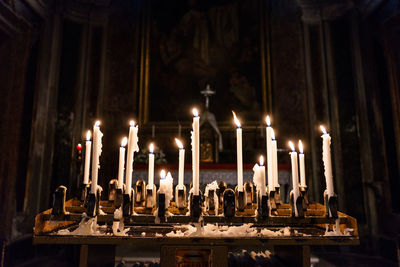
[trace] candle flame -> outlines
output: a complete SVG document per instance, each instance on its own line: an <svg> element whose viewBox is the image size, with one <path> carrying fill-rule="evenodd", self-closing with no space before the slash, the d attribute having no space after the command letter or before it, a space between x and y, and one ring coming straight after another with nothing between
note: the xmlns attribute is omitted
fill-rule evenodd
<svg viewBox="0 0 400 267"><path fill-rule="evenodd" d="M91 137L91 133L89 129L86 136L86 140L89 141L90 141Z"/></svg>
<svg viewBox="0 0 400 267"><path fill-rule="evenodd" d="M195 117L198 117L199 115L198 110L195 108L193 108L192 112Z"/></svg>
<svg viewBox="0 0 400 267"><path fill-rule="evenodd" d="M270 126L271 124L270 118L268 114L266 117L266 122L267 126Z"/></svg>
<svg viewBox="0 0 400 267"><path fill-rule="evenodd" d="M135 125L135 121L133 120L131 120L130 123L129 123L131 127L134 127Z"/></svg>
<svg viewBox="0 0 400 267"><path fill-rule="evenodd" d="M175 138L176 143L180 149L183 149L184 148L182 143L179 139Z"/></svg>
<svg viewBox="0 0 400 267"><path fill-rule="evenodd" d="M163 168L160 172L160 179L165 179L166 175L166 173L164 169Z"/></svg>
<svg viewBox="0 0 400 267"><path fill-rule="evenodd" d="M241 126L241 124L237 117L235 112L232 110L232 113L234 117L234 121L238 128L242 127Z"/></svg>
<svg viewBox="0 0 400 267"><path fill-rule="evenodd" d="M275 140L275 134L273 129L271 129L271 139L274 140Z"/></svg>
<svg viewBox="0 0 400 267"><path fill-rule="evenodd" d="M264 164L264 157L261 155L259 159L260 165L261 166L265 165Z"/></svg>
<svg viewBox="0 0 400 267"><path fill-rule="evenodd" d="M121 146L124 147L127 145L127 137L124 137L121 142Z"/></svg>
<svg viewBox="0 0 400 267"><path fill-rule="evenodd" d="M289 145L292 151L295 152L295 148L293 142L291 141L289 141Z"/></svg>
<svg viewBox="0 0 400 267"><path fill-rule="evenodd" d="M302 153L303 153L303 147L302 142L303 141L299 140L299 152Z"/></svg>
<svg viewBox="0 0 400 267"><path fill-rule="evenodd" d="M152 153L154 152L154 145L152 142L149 147L149 152Z"/></svg>
<svg viewBox="0 0 400 267"><path fill-rule="evenodd" d="M323 133L323 134L327 134L327 132L324 126L322 125L320 125L320 128Z"/></svg>
<svg viewBox="0 0 400 267"><path fill-rule="evenodd" d="M100 121L96 121L95 123L95 127L99 127L100 125Z"/></svg>

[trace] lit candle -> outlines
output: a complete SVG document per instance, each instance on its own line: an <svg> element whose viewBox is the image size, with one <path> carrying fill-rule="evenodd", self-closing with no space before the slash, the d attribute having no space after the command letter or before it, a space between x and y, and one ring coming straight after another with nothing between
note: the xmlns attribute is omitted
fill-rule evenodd
<svg viewBox="0 0 400 267"><path fill-rule="evenodd" d="M273 174L273 168L272 149L272 129L270 119L270 118L267 114L266 119L266 125L267 123L266 132L266 136L267 156L267 162L268 182L268 192L275 191L274 185Z"/></svg>
<svg viewBox="0 0 400 267"><path fill-rule="evenodd" d="M279 185L278 174L278 170L277 151L277 142L275 138L275 134L273 128L271 131L271 136L272 140L271 145L272 143L272 159L273 165L272 163L273 169L273 180L274 186L275 188L281 186Z"/></svg>
<svg viewBox="0 0 400 267"><path fill-rule="evenodd" d="M152 142L149 147L149 156L148 173L148 186L151 190L153 188L154 180L154 146Z"/></svg>
<svg viewBox="0 0 400 267"><path fill-rule="evenodd" d="M238 190L239 192L243 192L243 169L242 150L242 133L241 124L236 115L234 111L232 111L234 117L234 121L237 126L236 132L237 146L237 176Z"/></svg>
<svg viewBox="0 0 400 267"><path fill-rule="evenodd" d="M200 151L200 118L197 109L194 108L193 111L194 118L193 119L192 143L192 159L193 179L193 195L199 195L199 173Z"/></svg>
<svg viewBox="0 0 400 267"><path fill-rule="evenodd" d="M166 172L163 168L160 172L160 184L159 193L164 193L166 189L165 186L166 188L166 178L165 180L166 176Z"/></svg>
<svg viewBox="0 0 400 267"><path fill-rule="evenodd" d="M290 141L289 140L289 145L292 151L291 153L290 151L291 161L292 171L293 195L294 202L296 202L297 199L299 195L299 191L298 174L298 166L297 153L295 150L294 144ZM298 216L298 212L296 208L295 211L295 215ZM297 206L295 205L294 205L295 207Z"/></svg>
<svg viewBox="0 0 400 267"><path fill-rule="evenodd" d="M125 160L125 147L127 143L127 139L128 138L124 137L121 142L121 145L119 153L119 161L118 178L118 188L122 189L123 187L123 176Z"/></svg>
<svg viewBox="0 0 400 267"><path fill-rule="evenodd" d="M265 174L264 157L262 156L260 156L259 162L260 160L259 172L261 185L260 192L261 195L264 196L266 195L266 183Z"/></svg>
<svg viewBox="0 0 400 267"><path fill-rule="evenodd" d="M300 186L305 187L306 187L306 183L305 166L305 156L303 150L303 146L301 140L299 140L299 161L300 179Z"/></svg>
<svg viewBox="0 0 400 267"><path fill-rule="evenodd" d="M84 173L83 184L87 185L89 182L90 161L91 155L91 145L92 143L90 139L91 139L91 134L90 129L87 133L86 137L85 152L85 160Z"/></svg>
<svg viewBox="0 0 400 267"><path fill-rule="evenodd" d="M131 194L132 182L132 173L134 156L134 152L138 152L139 151L138 142L138 128L137 124L135 127L135 123L132 119L132 121L130 121L130 126L128 140L127 158L126 171L126 180L125 184L126 186L125 191L126 189L125 194Z"/></svg>
<svg viewBox="0 0 400 267"><path fill-rule="evenodd" d="M324 174L325 176L327 189L328 197L334 196L333 179L332 173L331 154L330 150L331 138L330 136L322 125L320 126L322 133L323 131L323 135L321 136L323 140L323 152Z"/></svg>
<svg viewBox="0 0 400 267"><path fill-rule="evenodd" d="M97 190L98 180L98 170L100 167L99 160L102 150L102 145L101 140L103 135L101 131L100 130L100 121L96 121L93 131L93 147L92 168L92 175L91 192L92 194L96 194Z"/></svg>
<svg viewBox="0 0 400 267"><path fill-rule="evenodd" d="M179 189L183 189L184 181L184 172L185 150L182 143L179 139L175 138L175 140L179 148L179 163L178 182L178 187Z"/></svg>

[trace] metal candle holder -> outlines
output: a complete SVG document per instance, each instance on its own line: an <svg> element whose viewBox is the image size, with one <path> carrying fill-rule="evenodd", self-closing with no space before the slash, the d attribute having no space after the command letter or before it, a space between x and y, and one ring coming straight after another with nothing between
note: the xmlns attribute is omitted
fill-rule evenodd
<svg viewBox="0 0 400 267"><path fill-rule="evenodd" d="M146 190L146 196L145 207L149 209L153 209L156 205L156 188L154 183L152 188L149 188L149 185L147 185Z"/></svg>
<svg viewBox="0 0 400 267"><path fill-rule="evenodd" d="M238 187L236 185L235 191L235 195L236 207L238 211L244 211L245 203L245 194L244 190L242 191L238 191Z"/></svg>
<svg viewBox="0 0 400 267"><path fill-rule="evenodd" d="M303 204L303 196L300 194L295 200L294 197L293 190L290 194L290 201L292 213L292 217L296 217L295 212L297 210L298 217L303 218L304 216L304 209L305 211Z"/></svg>
<svg viewBox="0 0 400 267"><path fill-rule="evenodd" d="M116 179L112 179L109 183L108 200L111 201L115 201L116 196L116 192L118 185L118 180Z"/></svg>
<svg viewBox="0 0 400 267"><path fill-rule="evenodd" d="M158 191L157 205L158 209L158 213L157 215L161 222L165 222L165 213L167 206L166 208L165 194L163 193L159 193Z"/></svg>
<svg viewBox="0 0 400 267"><path fill-rule="evenodd" d="M228 188L224 190L223 200L223 204L224 216L228 218L231 218L235 216L236 204L235 194L233 190L229 188Z"/></svg>
<svg viewBox="0 0 400 267"><path fill-rule="evenodd" d="M245 205L248 206L252 206L253 200L253 184L250 182L246 182L244 185L244 189L245 195L244 200L245 198Z"/></svg>
<svg viewBox="0 0 400 267"><path fill-rule="evenodd" d="M280 186L278 185L279 186L275 186L275 194L274 196L276 205L280 205L281 204L280 191Z"/></svg>
<svg viewBox="0 0 400 267"><path fill-rule="evenodd" d="M269 202L269 198L268 194L264 195L262 195L258 194L258 208L257 212L259 217L264 218L265 218L269 217L270 212L270 208L268 202Z"/></svg>
<svg viewBox="0 0 400 267"><path fill-rule="evenodd" d="M99 189L98 188L96 194L94 193L89 193L87 201L87 215L91 217L93 217L100 213L100 207L99 203L101 196L101 190Z"/></svg>
<svg viewBox="0 0 400 267"><path fill-rule="evenodd" d="M192 221L197 223L202 213L202 193L203 192L199 191L199 195L193 195L193 191L191 194L190 192L190 216Z"/></svg>
<svg viewBox="0 0 400 267"><path fill-rule="evenodd" d="M144 180L142 179L141 179L136 182L136 188L135 193L136 191L135 198L135 206L138 207L144 207L146 202L146 184Z"/></svg>
<svg viewBox="0 0 400 267"><path fill-rule="evenodd" d="M52 215L57 216L61 216L65 214L65 210L66 192L67 188L64 186L59 186L55 191L53 194L53 204Z"/></svg>
<svg viewBox="0 0 400 267"><path fill-rule="evenodd" d="M176 206L178 209L182 209L186 208L187 205L186 200L186 187L187 186L183 185L182 189L179 189L179 188L178 184L175 188L175 202Z"/></svg>
<svg viewBox="0 0 400 267"><path fill-rule="evenodd" d="M325 189L324 196L324 203L326 210L326 217L338 218L338 198L336 194L334 196L328 197L327 191Z"/></svg>
<svg viewBox="0 0 400 267"><path fill-rule="evenodd" d="M307 209L308 205L309 205L308 192L308 187L306 186L300 186L300 193L303 198L303 208L306 209Z"/></svg>
<svg viewBox="0 0 400 267"><path fill-rule="evenodd" d="M215 201L214 203L215 199L214 200L215 196L215 191L214 189L210 189L208 192L208 196L206 196L206 206L208 211L215 211L216 207L215 206Z"/></svg>
<svg viewBox="0 0 400 267"><path fill-rule="evenodd" d="M122 208L122 212L124 217L127 217L133 214L134 208L134 200L133 202L134 195L134 191L132 187L131 189L131 194L129 194L125 192L123 195Z"/></svg>
<svg viewBox="0 0 400 267"><path fill-rule="evenodd" d="M227 187L227 185L224 181L220 181L219 183L218 181L218 187L216 191L219 203L219 207L222 208L223 208L223 204L224 192Z"/></svg>

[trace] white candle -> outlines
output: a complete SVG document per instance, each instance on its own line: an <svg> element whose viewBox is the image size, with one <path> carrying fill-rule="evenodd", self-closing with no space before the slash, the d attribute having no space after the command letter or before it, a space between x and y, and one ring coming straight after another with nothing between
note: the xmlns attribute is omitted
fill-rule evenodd
<svg viewBox="0 0 400 267"><path fill-rule="evenodd" d="M260 156L260 160L259 172L261 183L260 194L263 196L267 195L266 194L266 183L265 174L264 157L262 156Z"/></svg>
<svg viewBox="0 0 400 267"><path fill-rule="evenodd" d="M274 186L275 188L281 186L279 185L278 174L278 170L277 151L277 142L275 138L275 134L273 129L272 129L271 133L272 143L271 141L272 146L272 150L273 174L273 180Z"/></svg>
<svg viewBox="0 0 400 267"><path fill-rule="evenodd" d="M175 138L175 140L179 148L179 162L178 181L178 189L183 189L184 181L184 168L185 154L185 150L182 143L179 139Z"/></svg>
<svg viewBox="0 0 400 267"><path fill-rule="evenodd" d="M125 151L126 151L125 147L127 143L127 139L128 138L124 137L121 142L121 146L119 152L119 160L118 179L118 188L121 189L123 188L123 177L125 161Z"/></svg>
<svg viewBox="0 0 400 267"><path fill-rule="evenodd" d="M320 127L323 133L322 137L323 141L323 153L324 173L326 181L327 191L329 197L334 196L333 179L332 173L331 154L330 150L331 138L330 136L322 125Z"/></svg>
<svg viewBox="0 0 400 267"><path fill-rule="evenodd" d="M91 134L90 129L87 133L86 137L85 154L85 160L84 173L83 184L86 185L89 183L89 175L90 167L91 149L91 145L92 143L90 139L91 139Z"/></svg>
<svg viewBox="0 0 400 267"><path fill-rule="evenodd" d="M266 136L267 156L267 162L268 182L268 192L275 191L274 185L273 174L273 168L272 149L272 129L270 119L270 118L267 114L266 119L267 126L266 129Z"/></svg>
<svg viewBox="0 0 400 267"><path fill-rule="evenodd" d="M100 130L100 121L97 121L94 126L93 133L93 147L92 168L92 174L91 193L93 194L97 194L98 176L98 170L100 167L99 160L102 150L102 145L101 140L103 135L101 131Z"/></svg>
<svg viewBox="0 0 400 267"><path fill-rule="evenodd" d="M149 147L149 156L148 173L148 186L151 190L153 188L154 180L154 146L152 142Z"/></svg>
<svg viewBox="0 0 400 267"><path fill-rule="evenodd" d="M291 161L292 171L293 195L294 201L296 201L299 195L299 191L298 172L298 164L297 153L293 144L290 140L289 143L289 145L292 151L291 153L290 151ZM298 212L296 208L295 211L295 215L298 216ZM295 207L297 206L295 205L294 205Z"/></svg>
<svg viewBox="0 0 400 267"><path fill-rule="evenodd" d="M241 124L236 115L234 111L232 111L234 117L234 121L237 126L236 132L237 146L237 176L238 190L239 192L243 192L243 169L242 150L242 133Z"/></svg>
<svg viewBox="0 0 400 267"><path fill-rule="evenodd" d="M302 187L306 187L306 183L305 166L305 156L303 150L303 146L301 140L299 140L299 161L300 179L300 184Z"/></svg>
<svg viewBox="0 0 400 267"><path fill-rule="evenodd" d="M138 152L139 151L138 142L138 128L137 124L135 127L135 123L132 119L132 121L130 121L130 126L128 140L127 160L126 167L126 180L125 184L126 186L125 191L126 189L125 194L131 194L132 182L132 172L133 166L134 152Z"/></svg>
<svg viewBox="0 0 400 267"><path fill-rule="evenodd" d="M199 195L199 173L200 151L200 118L197 109L194 108L193 111L194 118L193 119L192 143L192 159L193 179L193 195Z"/></svg>

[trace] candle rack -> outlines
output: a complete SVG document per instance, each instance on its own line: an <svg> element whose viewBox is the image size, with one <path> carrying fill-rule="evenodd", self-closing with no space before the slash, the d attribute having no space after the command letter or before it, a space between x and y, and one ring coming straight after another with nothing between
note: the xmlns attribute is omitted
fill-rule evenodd
<svg viewBox="0 0 400 267"><path fill-rule="evenodd" d="M337 210L337 195L328 198L327 192L324 193L325 205L306 201L307 193L307 187L299 188L300 194L295 200L291 191L290 204L282 203L276 204L276 212L271 213L271 195L261 195L257 192L254 202L250 202L253 185L249 183L244 186L246 204L242 212L237 208L238 196L232 188L225 188L225 183L219 182L220 187L209 190L208 197L204 199L203 194L200 190L199 195L195 195L191 192L189 196L189 202L177 204L184 195L178 193L185 190L175 188L175 199L168 202L164 193L157 192L156 199L150 209L145 206L134 206L139 202L134 201L135 191L131 188L131 194L121 194L122 190L114 187L115 182L110 183L110 188L116 191L107 195L108 200L100 200L102 191L99 187L97 192L88 194L86 202L76 198L66 201L66 187L60 185L54 192L53 208L43 213L40 218L42 222L41 231L50 228L54 230L57 225L76 225L82 220L84 212L89 217L97 217L97 223L111 224L115 221L123 220L125 226L132 226L147 225L148 227L164 225L185 224L199 222L205 223L234 224L252 223L260 227L275 226L294 226L299 227L312 225L323 228L327 225L333 230L333 225L351 226L356 227L356 220L342 213ZM114 218L115 210L122 206L122 218ZM216 200L223 191L222 204L215 205ZM118 195L122 196L122 205L118 205ZM145 198L153 201L151 193ZM136 183L144 188L145 183ZM156 188L154 184L153 188L154 192ZM147 193L151 189L147 188ZM297 208L297 217L295 211Z"/></svg>

